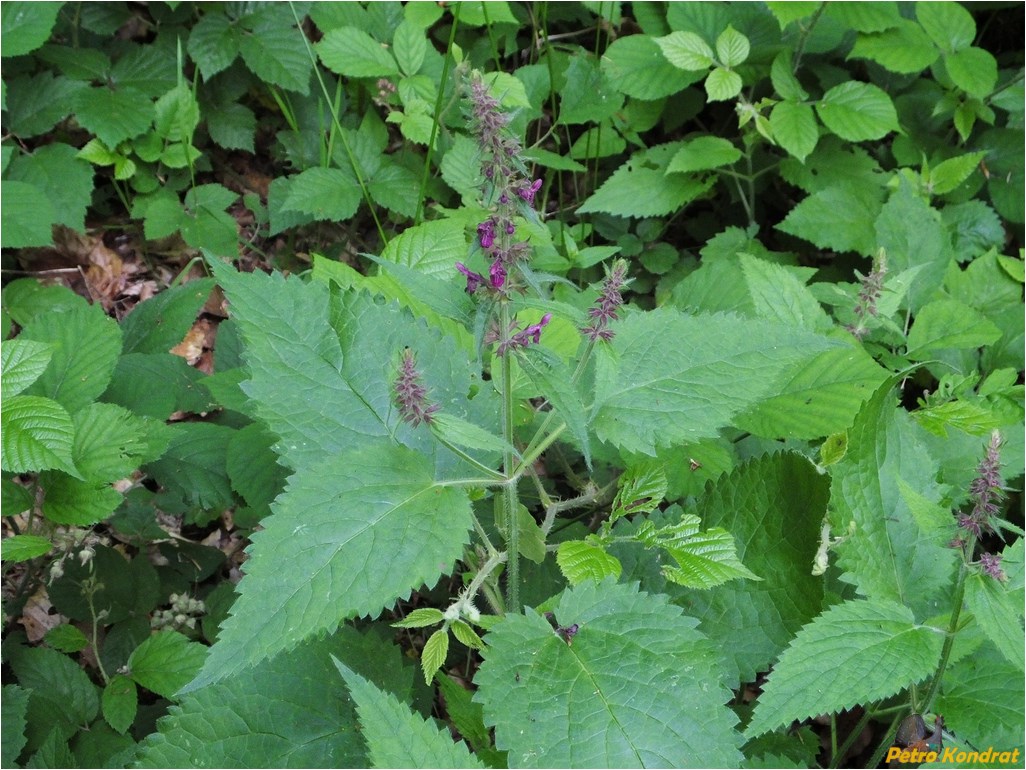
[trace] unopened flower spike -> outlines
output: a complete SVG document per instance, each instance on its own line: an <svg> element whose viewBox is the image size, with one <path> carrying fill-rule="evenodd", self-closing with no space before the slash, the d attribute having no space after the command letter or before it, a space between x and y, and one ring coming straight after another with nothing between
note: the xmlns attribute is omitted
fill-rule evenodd
<svg viewBox="0 0 1026 770"><path fill-rule="evenodd" d="M395 403L399 410L401 418L415 427L422 423L431 424L434 415L441 407L437 404L431 404L426 401L427 390L420 384L421 374L417 369L413 352L407 347L403 352L396 381L394 387Z"/></svg>
<svg viewBox="0 0 1026 770"><path fill-rule="evenodd" d="M970 498L974 504L971 513L961 513L958 517L958 525L977 538L985 531L991 531L990 519L998 512L998 503L1003 496L1002 483L1000 472L1000 449L1002 442L999 431L993 431L985 456L978 466L976 476L970 485Z"/></svg>
<svg viewBox="0 0 1026 770"><path fill-rule="evenodd" d="M623 305L622 290L629 282L626 278L627 266L626 261L621 259L615 261L608 273L594 307L589 309L588 314L591 320L589 324L580 330L586 337L593 341L602 340L609 341L616 335L608 326L610 322L619 319L617 311Z"/></svg>

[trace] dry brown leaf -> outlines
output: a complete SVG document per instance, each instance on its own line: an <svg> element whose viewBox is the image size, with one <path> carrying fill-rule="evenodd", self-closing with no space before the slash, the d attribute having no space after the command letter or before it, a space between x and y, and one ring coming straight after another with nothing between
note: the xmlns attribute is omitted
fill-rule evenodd
<svg viewBox="0 0 1026 770"><path fill-rule="evenodd" d="M41 641L49 630L68 621L65 617L56 612L50 614L53 606L49 599L45 585L40 587L27 601L21 617L17 622L25 628L28 641L35 642Z"/></svg>

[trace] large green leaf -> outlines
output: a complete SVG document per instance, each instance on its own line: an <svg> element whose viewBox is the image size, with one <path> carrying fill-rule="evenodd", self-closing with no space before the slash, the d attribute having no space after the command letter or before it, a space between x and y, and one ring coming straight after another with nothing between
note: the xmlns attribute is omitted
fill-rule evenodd
<svg viewBox="0 0 1026 770"><path fill-rule="evenodd" d="M955 300L944 299L930 302L921 308L908 335L907 354L913 360L921 361L940 350L984 347L997 341L1001 335L1001 330L975 309Z"/></svg>
<svg viewBox="0 0 1026 770"><path fill-rule="evenodd" d="M828 128L843 139L852 142L879 139L891 131L899 130L895 108L887 93L875 85L853 81L848 81L830 89L815 106L819 117Z"/></svg>
<svg viewBox="0 0 1026 770"><path fill-rule="evenodd" d="M260 80L304 95L308 93L310 76L313 69L313 63L308 53L302 31L297 28L293 8L283 4L270 4L243 18L240 24L250 33L239 37L239 50L246 65Z"/></svg>
<svg viewBox="0 0 1026 770"><path fill-rule="evenodd" d="M654 39L645 35L629 35L616 40L606 50L602 58L602 68L614 89L635 99L654 100L678 92L702 78L702 72L685 72L671 64L664 55L662 50Z"/></svg>
<svg viewBox="0 0 1026 770"><path fill-rule="evenodd" d="M190 29L188 43L188 52L199 68L206 81L229 66L239 54L239 31L237 26L232 24L225 14L218 9L208 6L199 10L205 11L202 16Z"/></svg>
<svg viewBox="0 0 1026 770"><path fill-rule="evenodd" d="M74 412L94 400L103 393L111 379L122 345L122 337L120 329L114 320L106 316L100 307L95 305L81 305L62 313L50 313L35 317L24 329L20 338L52 344L53 355L50 363L40 378L27 388L26 393L49 397L59 402L70 412Z"/></svg>
<svg viewBox="0 0 1026 770"><path fill-rule="evenodd" d="M706 527L722 527L732 534L740 561L764 580L732 582L700 592L688 592L686 597L691 613L701 621L700 628L718 643L739 674L735 684L754 680L757 672L767 670L803 624L812 619L822 608L823 581L810 573L828 497L828 482L807 459L795 452L760 456L718 479L699 500L695 509Z"/></svg>
<svg viewBox="0 0 1026 770"><path fill-rule="evenodd" d="M72 451L74 436L74 428L70 415L57 401L36 396L18 395L5 400L0 416L0 440L2 444L2 470L17 473L33 472L49 469L58 469L74 475L79 475L73 464Z"/></svg>
<svg viewBox="0 0 1026 770"><path fill-rule="evenodd" d="M488 634L483 663L475 679L479 689L475 699L483 704L486 723L495 727L497 748L509 751L509 767L730 767L741 761L735 715L724 705L731 694L720 682L721 664L717 651L695 628L696 622L665 601L667 597L639 592L636 585L616 585L611 578L602 583L587 582L564 592L553 614L560 627L579 626L569 645L542 617L529 609L526 615L510 615Z"/></svg>
<svg viewBox="0 0 1026 770"><path fill-rule="evenodd" d="M76 119L83 127L97 136L107 148L114 148L123 141L140 135L148 129L154 117L153 104L144 91L128 86L116 90L105 87L95 87L78 92L74 99L74 110Z"/></svg>
<svg viewBox="0 0 1026 770"><path fill-rule="evenodd" d="M913 74L921 71L932 64L940 54L928 36L917 23L902 18L897 26L877 33L859 34L849 58L865 58L876 62L886 69L901 74Z"/></svg>
<svg viewBox="0 0 1026 770"><path fill-rule="evenodd" d="M216 510L233 504L232 492L226 469L226 458L228 446L235 432L226 426L203 422L181 422L168 426L169 444L161 457L147 465L146 469L165 489L169 501L187 509Z"/></svg>
<svg viewBox="0 0 1026 770"><path fill-rule="evenodd" d="M383 691L333 657L336 667L344 680L357 709L362 735L367 742L369 757L374 767L483 768L482 764L474 758L463 742L454 742L447 730L443 732L435 725L412 712L409 707L390 694Z"/></svg>
<svg viewBox="0 0 1026 770"><path fill-rule="evenodd" d="M4 685L0 702L2 706L2 717L0 719L0 761L6 767L14 767L18 756L26 743L26 739L24 734L29 700L31 693L15 684Z"/></svg>
<svg viewBox="0 0 1026 770"><path fill-rule="evenodd" d="M872 223L881 211L882 192L876 188L864 185L857 186L841 184L815 192L800 202L777 227L781 231L809 241L820 247L840 252L854 251L864 255L874 254L876 248L876 239Z"/></svg>
<svg viewBox="0 0 1026 770"><path fill-rule="evenodd" d="M151 429L143 419L114 404L93 403L78 411L73 417L75 432L73 455L76 467L85 480L95 482L111 482L128 477L138 466L160 452L164 442L157 440L152 448L147 439ZM162 433L166 426L158 425Z"/></svg>
<svg viewBox="0 0 1026 770"><path fill-rule="evenodd" d="M38 378L45 370L52 356L52 349L49 343L20 339L6 340L0 346L0 361L2 361L2 373L0 381L0 389L9 398L17 395Z"/></svg>
<svg viewBox="0 0 1026 770"><path fill-rule="evenodd" d="M357 728L355 708L344 693L331 660L333 654L370 679L402 697L409 697L413 668L404 666L399 650L373 633L363 636L350 628L343 628L331 636L306 642L294 649L217 684L185 695L140 747L139 759L142 767L184 767L207 768L238 767L268 768L367 767L366 746Z"/></svg>
<svg viewBox="0 0 1026 770"><path fill-rule="evenodd" d="M774 106L770 114L770 125L775 141L797 160L803 162L815 148L819 138L819 131L812 108L806 104L783 101Z"/></svg>
<svg viewBox="0 0 1026 770"><path fill-rule="evenodd" d="M5 193L0 204L0 244L5 248L19 248L51 245L53 241L52 236L52 227L57 221L58 217L55 207L44 191L37 186L16 180L3 182Z"/></svg>
<svg viewBox="0 0 1026 770"><path fill-rule="evenodd" d="M213 282L208 279L202 279L168 289L137 305L120 323L124 339L124 353L166 353L181 342L194 323L213 287Z"/></svg>
<svg viewBox="0 0 1026 770"><path fill-rule="evenodd" d="M838 344L817 335L763 321L758 322L723 314L691 316L666 307L642 314L634 314L615 326L616 336L608 347L599 348L596 366L596 391L593 425L599 437L627 450L655 454L656 447L714 437L738 413L771 394L819 353Z"/></svg>
<svg viewBox="0 0 1026 770"><path fill-rule="evenodd" d="M399 68L395 60L388 50L366 32L354 27L340 27L327 32L322 39L315 47L319 56L326 67L336 73L350 77L387 77L399 74Z"/></svg>
<svg viewBox="0 0 1026 770"><path fill-rule="evenodd" d="M54 143L36 149L31 155L21 155L14 159L7 171L4 181L16 180L28 183L43 191L54 206L56 217L55 222L79 231L84 231L86 214L89 207L94 186L94 167L78 157L78 151L70 145L62 143Z"/></svg>
<svg viewBox="0 0 1026 770"><path fill-rule="evenodd" d="M469 502L463 490L435 483L429 458L403 447L387 446L333 455L293 475L250 545L246 575L238 588L240 594L201 673L187 688L193 690L232 675L337 624L345 618L374 614L425 583L430 585L451 568L462 552L471 522Z"/></svg>
<svg viewBox="0 0 1026 770"><path fill-rule="evenodd" d="M0 43L5 58L24 55L40 47L49 37L55 25L62 2L8 2L3 5L0 15Z"/></svg>
<svg viewBox="0 0 1026 770"><path fill-rule="evenodd" d="M170 699L174 697L175 692L192 679L201 667L209 648L190 640L182 634L175 631L165 630L150 636L132 654L128 663L129 674L136 683L157 694Z"/></svg>
<svg viewBox="0 0 1026 770"><path fill-rule="evenodd" d="M966 579L965 590L966 603L973 612L980 626L1009 663L1021 670L1026 669L1023 652L1026 647L1026 637L1023 627L1021 597L1017 597L1005 587L988 575L972 574Z"/></svg>
<svg viewBox="0 0 1026 770"><path fill-rule="evenodd" d="M776 664L763 690L745 734L750 737L820 714L829 714L892 695L924 679L934 671L939 660L944 637L943 630L915 624L910 610L894 602L851 600L829 609L803 628Z"/></svg>
<svg viewBox="0 0 1026 770"><path fill-rule="evenodd" d="M833 467L831 494L832 521L835 531L844 532L854 520L856 530L838 549L838 564L844 571L843 579L856 585L860 594L873 599L896 601L914 609L919 617L930 617L942 611L949 595L956 559L955 551L936 542L918 526L901 491L900 480L931 502L937 502L942 494L936 483L936 462L928 453L916 426L904 411L895 408L891 379L866 404L848 434L848 448L845 457Z"/></svg>
<svg viewBox="0 0 1026 770"><path fill-rule="evenodd" d="M351 218L356 212L362 198L360 190L355 178L349 173L340 169L322 168L318 167L309 169L289 179L289 191L282 207L284 211L297 211L308 215L315 220L339 221Z"/></svg>

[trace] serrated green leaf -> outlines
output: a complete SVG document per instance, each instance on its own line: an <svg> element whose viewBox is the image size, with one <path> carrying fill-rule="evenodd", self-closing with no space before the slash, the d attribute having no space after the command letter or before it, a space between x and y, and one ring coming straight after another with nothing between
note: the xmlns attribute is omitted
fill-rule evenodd
<svg viewBox="0 0 1026 770"><path fill-rule="evenodd" d="M944 715L946 724L961 738L972 742L974 746L999 746L1003 749L1020 747L1020 757L1023 749L1024 687L1021 667L1008 663L992 645L987 644L974 653L951 665L945 673L944 682L935 704L936 711Z"/></svg>
<svg viewBox="0 0 1026 770"><path fill-rule="evenodd" d="M1000 583L988 575L976 573L967 577L965 587L965 600L981 628L1009 663L1021 671L1026 670L1023 651L1026 647L1026 634L1023 629L1022 610L1020 602Z"/></svg>
<svg viewBox="0 0 1026 770"><path fill-rule="evenodd" d="M616 335L608 349L597 349L595 404L592 423L599 437L625 449L654 455L656 447L713 437L736 414L765 397L819 353L836 345L822 337L761 321L757 322L721 314L689 316L668 307L642 314L634 314L615 326ZM771 361L763 354L768 348L776 352Z"/></svg>
<svg viewBox="0 0 1026 770"><path fill-rule="evenodd" d="M216 110L205 112L207 130L212 140L222 147L228 149L239 149L254 153L254 138L257 126L257 120L253 110L241 104L222 104Z"/></svg>
<svg viewBox="0 0 1026 770"><path fill-rule="evenodd" d="M846 141L856 142L878 139L890 132L899 130L895 108L888 94L875 85L853 81L849 81L834 87L827 91L816 105L816 111L827 128Z"/></svg>
<svg viewBox="0 0 1026 770"><path fill-rule="evenodd" d="M232 24L224 13L215 8L207 8L201 17L190 29L187 49L189 54L196 63L206 81L232 64L239 52L239 34L236 26Z"/></svg>
<svg viewBox="0 0 1026 770"><path fill-rule="evenodd" d="M896 693L931 675L939 660L944 636L941 630L915 624L910 610L898 604L882 600L849 600L828 610L802 628L777 662L763 690L745 734L753 737L798 720L825 713L835 713L859 703L872 702Z"/></svg>
<svg viewBox="0 0 1026 770"><path fill-rule="evenodd" d="M324 65L333 72L350 77L389 77L399 74L399 68L395 60L388 50L366 32L354 27L340 27L327 32L321 41L314 46Z"/></svg>
<svg viewBox="0 0 1026 770"><path fill-rule="evenodd" d="M105 720L113 729L120 733L124 734L134 721L138 707L136 684L130 677L118 674L112 677L104 689L101 698L102 713Z"/></svg>
<svg viewBox="0 0 1026 770"><path fill-rule="evenodd" d="M438 629L427 639L421 654L421 665L425 681L428 685L437 671L444 665L449 645L448 630Z"/></svg>
<svg viewBox="0 0 1026 770"><path fill-rule="evenodd" d="M5 176L5 183L16 180L31 184L44 192L53 205L56 215L55 222L79 231L84 231L86 213L91 201L94 185L94 168L78 157L76 149L65 143L54 143L37 149L30 155L22 155L14 159Z"/></svg>
<svg viewBox="0 0 1026 770"><path fill-rule="evenodd" d="M571 125L591 122L598 123L609 118L623 107L624 100L622 95L613 90L606 72L601 68L600 63L594 56L584 52L571 56L565 73L566 84L560 93L560 107L557 123Z"/></svg>
<svg viewBox="0 0 1026 770"><path fill-rule="evenodd" d="M235 431L227 427L211 423L186 422L172 424L168 428L170 438L168 446L162 456L146 466L147 471L164 487L167 495L187 508L208 511L230 506L233 502L232 491L226 468L227 449Z"/></svg>
<svg viewBox="0 0 1026 770"><path fill-rule="evenodd" d="M800 202L777 227L783 232L810 241L818 246L840 252L853 251L865 255L874 253L877 247L873 223L881 211L882 203L882 191L873 187L840 185L816 192Z"/></svg>
<svg viewBox="0 0 1026 770"><path fill-rule="evenodd" d="M59 219L53 204L42 190L34 185L15 180L4 182L5 194L0 202L0 244L5 248L20 248L51 245L53 241L52 236L52 227Z"/></svg>
<svg viewBox="0 0 1026 770"><path fill-rule="evenodd" d="M852 424L862 405L886 379L888 373L860 347L847 347L822 352L788 381L779 385L775 394L762 401L736 418L734 423L741 429L766 437L814 439L842 431Z"/></svg>
<svg viewBox="0 0 1026 770"><path fill-rule="evenodd" d="M611 507L610 520L614 521L622 516L626 516L649 513L658 507L666 496L668 484L665 472L658 462L642 462L630 465L618 481L618 490Z"/></svg>
<svg viewBox="0 0 1026 770"><path fill-rule="evenodd" d="M93 403L76 412L73 418L75 429L75 438L72 455L76 466L83 479L89 482L112 482L126 477L142 463L148 460L147 426L142 419L116 405L103 403Z"/></svg>
<svg viewBox="0 0 1026 770"><path fill-rule="evenodd" d="M52 347L49 343L20 339L6 340L0 346L0 361L2 361L2 379L0 379L0 387L6 397L10 398L20 393L40 376L46 368L52 356Z"/></svg>
<svg viewBox="0 0 1026 770"><path fill-rule="evenodd" d="M731 164L742 158L742 153L728 140L720 137L710 136L703 136L686 142L674 155L666 169L666 173L681 172L691 172L712 169Z"/></svg>
<svg viewBox="0 0 1026 770"><path fill-rule="evenodd" d="M460 620L456 620L450 625L450 629L457 640L472 649L481 649L484 645L483 641L470 626L464 621Z"/></svg>
<svg viewBox="0 0 1026 770"><path fill-rule="evenodd" d="M293 11L286 5L271 4L242 19L240 24L252 34L244 34L239 37L239 51L247 67L261 80L304 95L308 94L310 77L313 67L302 32L297 28Z"/></svg>
<svg viewBox="0 0 1026 770"><path fill-rule="evenodd" d="M89 640L81 630L65 622L49 630L44 637L46 643L49 647L64 653L74 653L82 650L89 645Z"/></svg>
<svg viewBox="0 0 1026 770"><path fill-rule="evenodd" d="M148 638L132 654L128 661L129 675L133 681L150 691L169 699L173 699L177 691L194 677L203 664L209 648L196 642L175 631L161 631Z"/></svg>
<svg viewBox="0 0 1026 770"><path fill-rule="evenodd" d="M943 299L928 303L916 315L914 323L908 335L907 355L914 360L923 360L939 350L983 347L997 341L1001 335L1001 330L984 316L972 308L958 301Z"/></svg>
<svg viewBox="0 0 1026 770"><path fill-rule="evenodd" d="M667 60L676 67L683 70L703 72L713 65L714 53L711 47L695 32L675 31L667 35L655 39Z"/></svg>
<svg viewBox="0 0 1026 770"><path fill-rule="evenodd" d="M6 767L14 767L18 756L26 742L25 731L29 700L31 692L13 684L3 686L1 702L2 706L2 718L0 718L0 736L0 761Z"/></svg>
<svg viewBox="0 0 1026 770"><path fill-rule="evenodd" d="M814 150L819 138L819 131L811 106L785 101L774 106L770 113L769 119L775 141L797 160L803 162Z"/></svg>
<svg viewBox="0 0 1026 770"><path fill-rule="evenodd" d="M735 67L747 60L750 53L750 43L746 36L729 25L716 39L716 52L719 63L724 67Z"/></svg>
<svg viewBox="0 0 1026 770"><path fill-rule="evenodd" d="M902 495L898 480L902 479L913 489L932 502L937 502L941 492L936 485L935 461L929 455L916 427L904 411L895 408L891 379L865 404L849 433L848 450L844 459L832 466L831 505L834 510L831 521L837 531L845 531L853 520L857 528L847 541L837 547L838 563L845 573L841 578L856 585L861 594L870 598L896 601L914 609L920 615L932 615L939 611L938 602L948 595L956 559L954 551L938 544L918 527Z"/></svg>
<svg viewBox="0 0 1026 770"><path fill-rule="evenodd" d="M85 482L56 471L46 471L41 478L41 483L47 491L42 509L44 515L49 521L60 524L87 526L97 523L111 514L121 504L122 495L108 484L93 481Z"/></svg>
<svg viewBox="0 0 1026 770"><path fill-rule="evenodd" d="M942 161L930 170L928 185L931 193L935 195L941 195L951 192L966 180L977 168L985 153L980 152L962 155Z"/></svg>
<svg viewBox="0 0 1026 770"><path fill-rule="evenodd" d="M860 32L879 32L899 25L902 19L897 2L879 2L867 3L854 1L850 2L834 2L826 8L828 15L834 17L844 25L852 28Z"/></svg>
<svg viewBox="0 0 1026 770"><path fill-rule="evenodd" d="M440 168L443 180L463 197L464 202L472 202L476 200L483 178L481 172L481 154L477 143L465 135L458 135L454 137L453 144L446 152L441 161Z"/></svg>
<svg viewBox="0 0 1026 770"><path fill-rule="evenodd" d="M441 623L444 619L444 614L439 610L435 608L418 608L409 613L404 619L390 624L394 627L413 628L424 627Z"/></svg>
<svg viewBox="0 0 1026 770"><path fill-rule="evenodd" d="M282 205L282 210L301 212L316 220L333 221L342 221L351 218L358 209L362 196L356 180L348 173L339 169L319 168L311 168L290 179L289 192Z"/></svg>
<svg viewBox="0 0 1026 770"><path fill-rule="evenodd" d="M729 532L720 528L713 528L700 532L701 520L692 514L685 514L675 523L658 528L642 526L637 534L638 539L650 548L660 548L672 557L678 566L664 566L661 573L669 581L689 588L708 589L738 578L758 581L762 579L750 571L738 560L735 543Z"/></svg>
<svg viewBox="0 0 1026 770"><path fill-rule="evenodd" d="M613 88L628 96L638 99L655 100L678 92L702 78L702 73L698 72L687 74L669 62L656 40L645 35L630 35L616 39L602 57L602 69L606 73Z"/></svg>
<svg viewBox="0 0 1026 770"><path fill-rule="evenodd" d="M796 453L779 453L750 460L709 485L694 509L706 526L722 528L730 532L737 547L737 558L764 580L760 581L732 582L703 591L686 593L694 616L701 620L701 627L720 647L736 668L736 682L750 681L760 671L768 670L802 625L812 619L822 608L823 580L810 574L818 534L829 496L828 480L804 457Z"/></svg>
<svg viewBox="0 0 1026 770"><path fill-rule="evenodd" d="M72 309L65 313L52 313L35 317L24 329L20 338L52 344L53 355L50 363L40 378L27 388L26 393L45 396L59 402L70 412L76 411L101 395L110 381L122 344L121 330L113 320L105 315L100 307L83 305Z"/></svg>
<svg viewBox="0 0 1026 770"><path fill-rule="evenodd" d="M7 81L6 109L8 113L12 133L20 137L33 137L47 132L71 112L74 97L80 91L88 88L88 84L48 71L42 71L30 77L26 75L12 78Z"/></svg>
<svg viewBox="0 0 1026 770"><path fill-rule="evenodd" d="M209 395L199 384L202 374L180 357L167 353L163 354L126 354L119 359L109 386L103 395L105 401L118 404L140 416L150 417L163 421L176 409L195 412L208 411L214 404Z"/></svg>
<svg viewBox="0 0 1026 770"><path fill-rule="evenodd" d="M501 438L478 426L454 416L439 412L433 415L429 428L435 436L457 446L487 451L502 452L508 449L512 450L512 446Z"/></svg>
<svg viewBox="0 0 1026 770"><path fill-rule="evenodd" d="M991 53L978 47L970 47L945 57L944 61L946 69L954 84L972 96L983 98L989 95L993 90L997 82L998 72L997 61Z"/></svg>
<svg viewBox="0 0 1026 770"><path fill-rule="evenodd" d="M482 707L471 700L472 693L458 684L449 676L439 673L435 678L442 696L449 719L460 735L473 749L476 756L494 767L506 767L505 753L496 751L492 744L488 729L484 725Z"/></svg>
<svg viewBox="0 0 1026 770"><path fill-rule="evenodd" d="M588 581L564 592L553 615L560 626L579 625L570 647L542 617L529 609L526 615L510 615L489 633L484 662L475 678L479 688L474 700L483 703L486 724L495 726L497 748L509 750L509 767L735 766L740 760L734 714L721 705L730 695L720 682L719 655L686 617L662 596L640 593L636 586L615 585L611 579L599 584Z"/></svg>
<svg viewBox="0 0 1026 770"><path fill-rule="evenodd" d="M417 73L424 62L427 51L427 42L424 28L409 21L405 21L396 28L393 38L393 51L401 71L407 75L413 75Z"/></svg>
<svg viewBox="0 0 1026 770"><path fill-rule="evenodd" d="M282 490L288 473L279 463L272 449L276 439L264 426L254 423L236 432L229 441L226 458L226 468L233 490L243 498L250 507L258 511L260 516L269 512L268 506Z"/></svg>
<svg viewBox="0 0 1026 770"><path fill-rule="evenodd" d="M374 614L425 582L432 584L460 557L471 522L469 504L465 491L433 482L430 459L408 449L392 446L357 450L327 458L296 473L253 538L247 572L238 588L239 595L200 676L187 688L191 691L236 673L350 617ZM281 571L282 562L291 565L286 574Z"/></svg>
<svg viewBox="0 0 1026 770"><path fill-rule="evenodd" d="M200 279L183 285L170 288L137 305L121 322L124 353L166 353L181 342L194 323L213 287L212 279Z"/></svg>
<svg viewBox="0 0 1026 770"><path fill-rule="evenodd" d="M94 134L109 148L114 148L123 141L140 135L149 128L154 116L153 104L144 91L126 85L115 90L105 87L94 87L77 93L74 100L75 117L82 127Z"/></svg>
<svg viewBox="0 0 1026 770"><path fill-rule="evenodd" d="M620 562L600 547L586 542L573 540L560 543L557 551L556 560L561 571L571 585L576 585L587 580L601 581L610 576L618 580L623 569Z"/></svg>
<svg viewBox="0 0 1026 770"><path fill-rule="evenodd" d="M27 561L47 553L53 546L48 538L34 535L21 534L5 538L0 543L0 557L5 562L11 562L15 563Z"/></svg>
<svg viewBox="0 0 1026 770"><path fill-rule="evenodd" d="M409 698L413 669L404 665L400 650L373 632L363 636L350 628L343 628L330 637L313 640L222 682L185 696L140 746L140 766L157 768L176 767L216 768L237 765L252 767L363 767L369 764L365 743L357 727L354 704L342 694L332 654L372 681L403 698Z"/></svg>
<svg viewBox="0 0 1026 770"><path fill-rule="evenodd" d="M920 72L931 65L939 57L939 52L919 25L909 20L900 19L897 25L889 29L874 33L860 33L848 58L863 58L872 60L891 72L902 74L912 74Z"/></svg>
<svg viewBox="0 0 1026 770"><path fill-rule="evenodd" d="M771 66L771 81L776 92L781 98L790 102L800 102L808 99L808 94L801 85L793 71L793 61L792 52L785 47L775 57Z"/></svg>
<svg viewBox="0 0 1026 770"><path fill-rule="evenodd" d="M654 168L632 160L623 164L577 209L578 213L604 212L623 217L638 217L661 216L677 210L699 197L711 188L715 180L665 175L665 166Z"/></svg>
<svg viewBox="0 0 1026 770"><path fill-rule="evenodd" d="M969 11L957 3L925 2L916 6L916 18L936 45L943 50L949 52L960 50L972 44L976 34L976 25Z"/></svg>
<svg viewBox="0 0 1026 770"><path fill-rule="evenodd" d="M0 431L2 470L16 473L35 472L48 469L58 469L77 476L72 457L74 429L70 415L58 402L37 396L19 395L5 399L0 417L2 424Z"/></svg>
<svg viewBox="0 0 1026 770"><path fill-rule="evenodd" d="M709 101L722 101L734 98L740 93L743 83L741 78L737 73L721 67L715 67L706 78L705 87Z"/></svg>
<svg viewBox="0 0 1026 770"><path fill-rule="evenodd" d="M477 761L462 742L453 742L448 732L442 733L438 727L412 712L408 706L389 694L382 691L333 657L336 668L344 680L357 709L363 736L367 742L370 761L376 767L412 767L417 766L441 768L480 768L485 766Z"/></svg>
<svg viewBox="0 0 1026 770"><path fill-rule="evenodd" d="M62 2L10 2L4 4L0 16L0 46L3 50L3 57L12 57L24 55L40 47L47 41L55 25Z"/></svg>

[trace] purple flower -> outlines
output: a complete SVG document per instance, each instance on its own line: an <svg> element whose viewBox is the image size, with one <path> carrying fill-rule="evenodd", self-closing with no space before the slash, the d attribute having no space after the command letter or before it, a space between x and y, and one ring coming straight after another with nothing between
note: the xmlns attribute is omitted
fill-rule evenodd
<svg viewBox="0 0 1026 770"><path fill-rule="evenodd" d="M421 375L417 369L413 353L410 349L405 348L394 387L394 402L399 409L402 419L415 427L422 423L431 423L433 414L441 407L437 404L428 404L426 400L427 391L419 382Z"/></svg>
<svg viewBox="0 0 1026 770"><path fill-rule="evenodd" d="M456 269L467 278L466 292L471 295L481 286L485 284L486 280L482 275L470 270L462 262L456 262Z"/></svg>
<svg viewBox="0 0 1026 770"><path fill-rule="evenodd" d="M984 532L992 529L989 519L998 512L998 503L1003 496L1002 483L1000 472L1000 455L1001 437L998 431L993 431L985 456L978 466L976 476L970 485L970 498L973 502L973 509L970 514L960 513L958 517L958 525L978 538Z"/></svg>
<svg viewBox="0 0 1026 770"><path fill-rule="evenodd" d="M595 306L588 310L588 315L592 319L588 326L583 327L580 331L592 341L603 340L607 341L612 339L615 334L611 329L607 328L610 322L619 318L617 311L623 304L621 290L627 283L626 277L627 263L622 259L616 261L604 282Z"/></svg>
<svg viewBox="0 0 1026 770"><path fill-rule="evenodd" d="M497 259L491 265L489 270L490 280L492 288L498 290L502 289L505 283L507 275L506 270L502 264L501 260Z"/></svg>
<svg viewBox="0 0 1026 770"><path fill-rule="evenodd" d="M500 343L497 352L500 356L504 355L507 350L519 348L524 348L533 343L539 344L542 330L551 320L551 313L545 313L538 323L530 325L523 329L514 333L504 342Z"/></svg>
<svg viewBox="0 0 1026 770"><path fill-rule="evenodd" d="M982 553L980 559L980 563L984 573L999 581L1004 582L1007 578L1000 565L1002 557L1001 555L995 555L988 553Z"/></svg>
<svg viewBox="0 0 1026 770"><path fill-rule="evenodd" d="M529 204L533 205L535 195L542 185L542 179L537 179L532 184L521 186L517 191L518 195Z"/></svg>
<svg viewBox="0 0 1026 770"><path fill-rule="evenodd" d="M486 249L490 248L494 244L495 238L495 222L490 218L478 225L477 231L480 238L481 246Z"/></svg>

